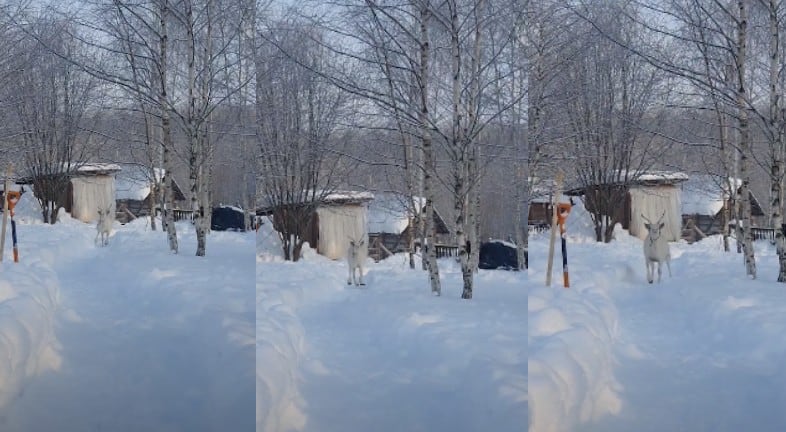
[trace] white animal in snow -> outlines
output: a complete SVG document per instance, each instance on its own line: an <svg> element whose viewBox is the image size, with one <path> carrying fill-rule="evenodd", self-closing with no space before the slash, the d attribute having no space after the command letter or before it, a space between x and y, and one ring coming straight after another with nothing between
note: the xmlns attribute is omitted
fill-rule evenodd
<svg viewBox="0 0 786 432"><path fill-rule="evenodd" d="M106 209L98 209L98 220L96 228L97 230L97 234L94 242L98 242L99 236L101 239L101 245L104 246L108 245L109 237L110 232L112 227L113 219L111 216L111 207Z"/></svg>
<svg viewBox="0 0 786 432"><path fill-rule="evenodd" d="M347 281L347 285L351 285L353 283L356 285L366 285L363 281L363 276L364 264L367 258L368 250L366 246L365 239L358 240L350 239L347 257L349 272L349 276ZM359 270L359 277L356 277L356 270Z"/></svg>
<svg viewBox="0 0 786 432"><path fill-rule="evenodd" d="M647 279L649 283L653 283L655 267L657 262L658 282L661 280L662 266L665 261L671 278L670 263L671 258L668 241L662 234L665 224L663 221L665 215L665 211L655 224L654 224L642 214L642 218L646 221L645 226L648 232L643 244L643 249L646 267L647 267Z"/></svg>

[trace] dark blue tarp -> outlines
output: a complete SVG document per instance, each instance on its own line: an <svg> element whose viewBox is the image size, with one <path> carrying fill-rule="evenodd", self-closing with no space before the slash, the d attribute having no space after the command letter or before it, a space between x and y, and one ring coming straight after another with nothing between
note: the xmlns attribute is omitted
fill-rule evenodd
<svg viewBox="0 0 786 432"><path fill-rule="evenodd" d="M211 220L211 230L218 231L226 231L230 230L237 231L243 231L245 227L243 211L233 207L222 206L213 208Z"/></svg>
<svg viewBox="0 0 786 432"><path fill-rule="evenodd" d="M479 252L479 269L493 269L518 270L518 265L517 250L515 246L498 241L491 241L486 243L482 243Z"/></svg>

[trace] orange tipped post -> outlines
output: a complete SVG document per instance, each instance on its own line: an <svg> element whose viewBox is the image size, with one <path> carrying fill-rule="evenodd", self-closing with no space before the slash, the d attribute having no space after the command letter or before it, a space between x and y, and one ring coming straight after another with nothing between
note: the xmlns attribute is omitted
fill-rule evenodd
<svg viewBox="0 0 786 432"><path fill-rule="evenodd" d="M24 191L12 191L8 190L3 193L5 193L5 197L7 201L7 206L11 221L12 234L13 248L13 254L14 262L19 263L18 245L16 229L16 224L14 218L14 207L18 202L21 196Z"/></svg>
<svg viewBox="0 0 786 432"><path fill-rule="evenodd" d="M566 232L565 223L572 207L572 198L570 203L559 203L557 207L558 219L558 223L560 228L561 244L563 263L563 284L566 289L570 287L568 267L566 243Z"/></svg>

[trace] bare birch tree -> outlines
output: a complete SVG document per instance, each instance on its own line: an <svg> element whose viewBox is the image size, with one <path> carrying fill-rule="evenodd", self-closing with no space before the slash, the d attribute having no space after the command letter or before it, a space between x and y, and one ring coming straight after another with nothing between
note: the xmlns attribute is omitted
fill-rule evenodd
<svg viewBox="0 0 786 432"><path fill-rule="evenodd" d="M15 73L14 94L14 106L24 148L24 165L33 183L42 212L44 222L54 224L57 220L59 209L67 205L62 199L69 187L73 174L97 150L91 147L89 138L93 129L88 124L99 110L97 104L102 89L97 80L47 50L46 45L57 45L58 49L68 55L76 55L76 51L83 49L75 38L63 37L63 28L70 24L46 15L25 25L28 36L26 44L17 47L24 51L16 53L24 58L25 68Z"/></svg>
<svg viewBox="0 0 786 432"><path fill-rule="evenodd" d="M259 170L258 191L263 207L272 210L274 225L280 236L285 260L299 260L311 218L318 205L336 188L341 177L340 165L341 153L330 146L350 101L348 95L327 82L320 73L328 61L322 48L306 43L316 37L315 30L294 21L270 22L260 35L262 41L256 53L256 103L257 135L260 165Z"/></svg>

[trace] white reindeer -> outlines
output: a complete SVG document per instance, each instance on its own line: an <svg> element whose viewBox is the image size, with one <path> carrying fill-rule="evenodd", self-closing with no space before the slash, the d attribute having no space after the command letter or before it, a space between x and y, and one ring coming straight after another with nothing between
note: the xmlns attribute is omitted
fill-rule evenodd
<svg viewBox="0 0 786 432"><path fill-rule="evenodd" d="M104 246L108 245L109 240L109 236L112 226L113 221L111 217L111 207L106 209L98 209L98 220L96 228L97 230L97 234L94 243L98 241L100 235L101 241L101 245Z"/></svg>
<svg viewBox="0 0 786 432"><path fill-rule="evenodd" d="M662 235L662 231L665 225L663 219L665 215L665 210L663 214L655 224L654 224L642 214L642 218L646 221L645 227L649 232L643 243L643 247L645 262L647 269L647 278L649 283L653 283L655 267L656 262L658 266L658 281L660 284L662 269L662 263L666 263L670 277L671 277L670 264L671 257L668 243L666 238Z"/></svg>
<svg viewBox="0 0 786 432"><path fill-rule="evenodd" d="M367 258L368 251L366 246L365 239L361 238L361 240L350 239L347 257L349 272L349 276L347 281L347 285L351 285L353 283L356 285L366 285L363 281L363 274L364 264ZM356 278L356 270L359 270L359 278Z"/></svg>

